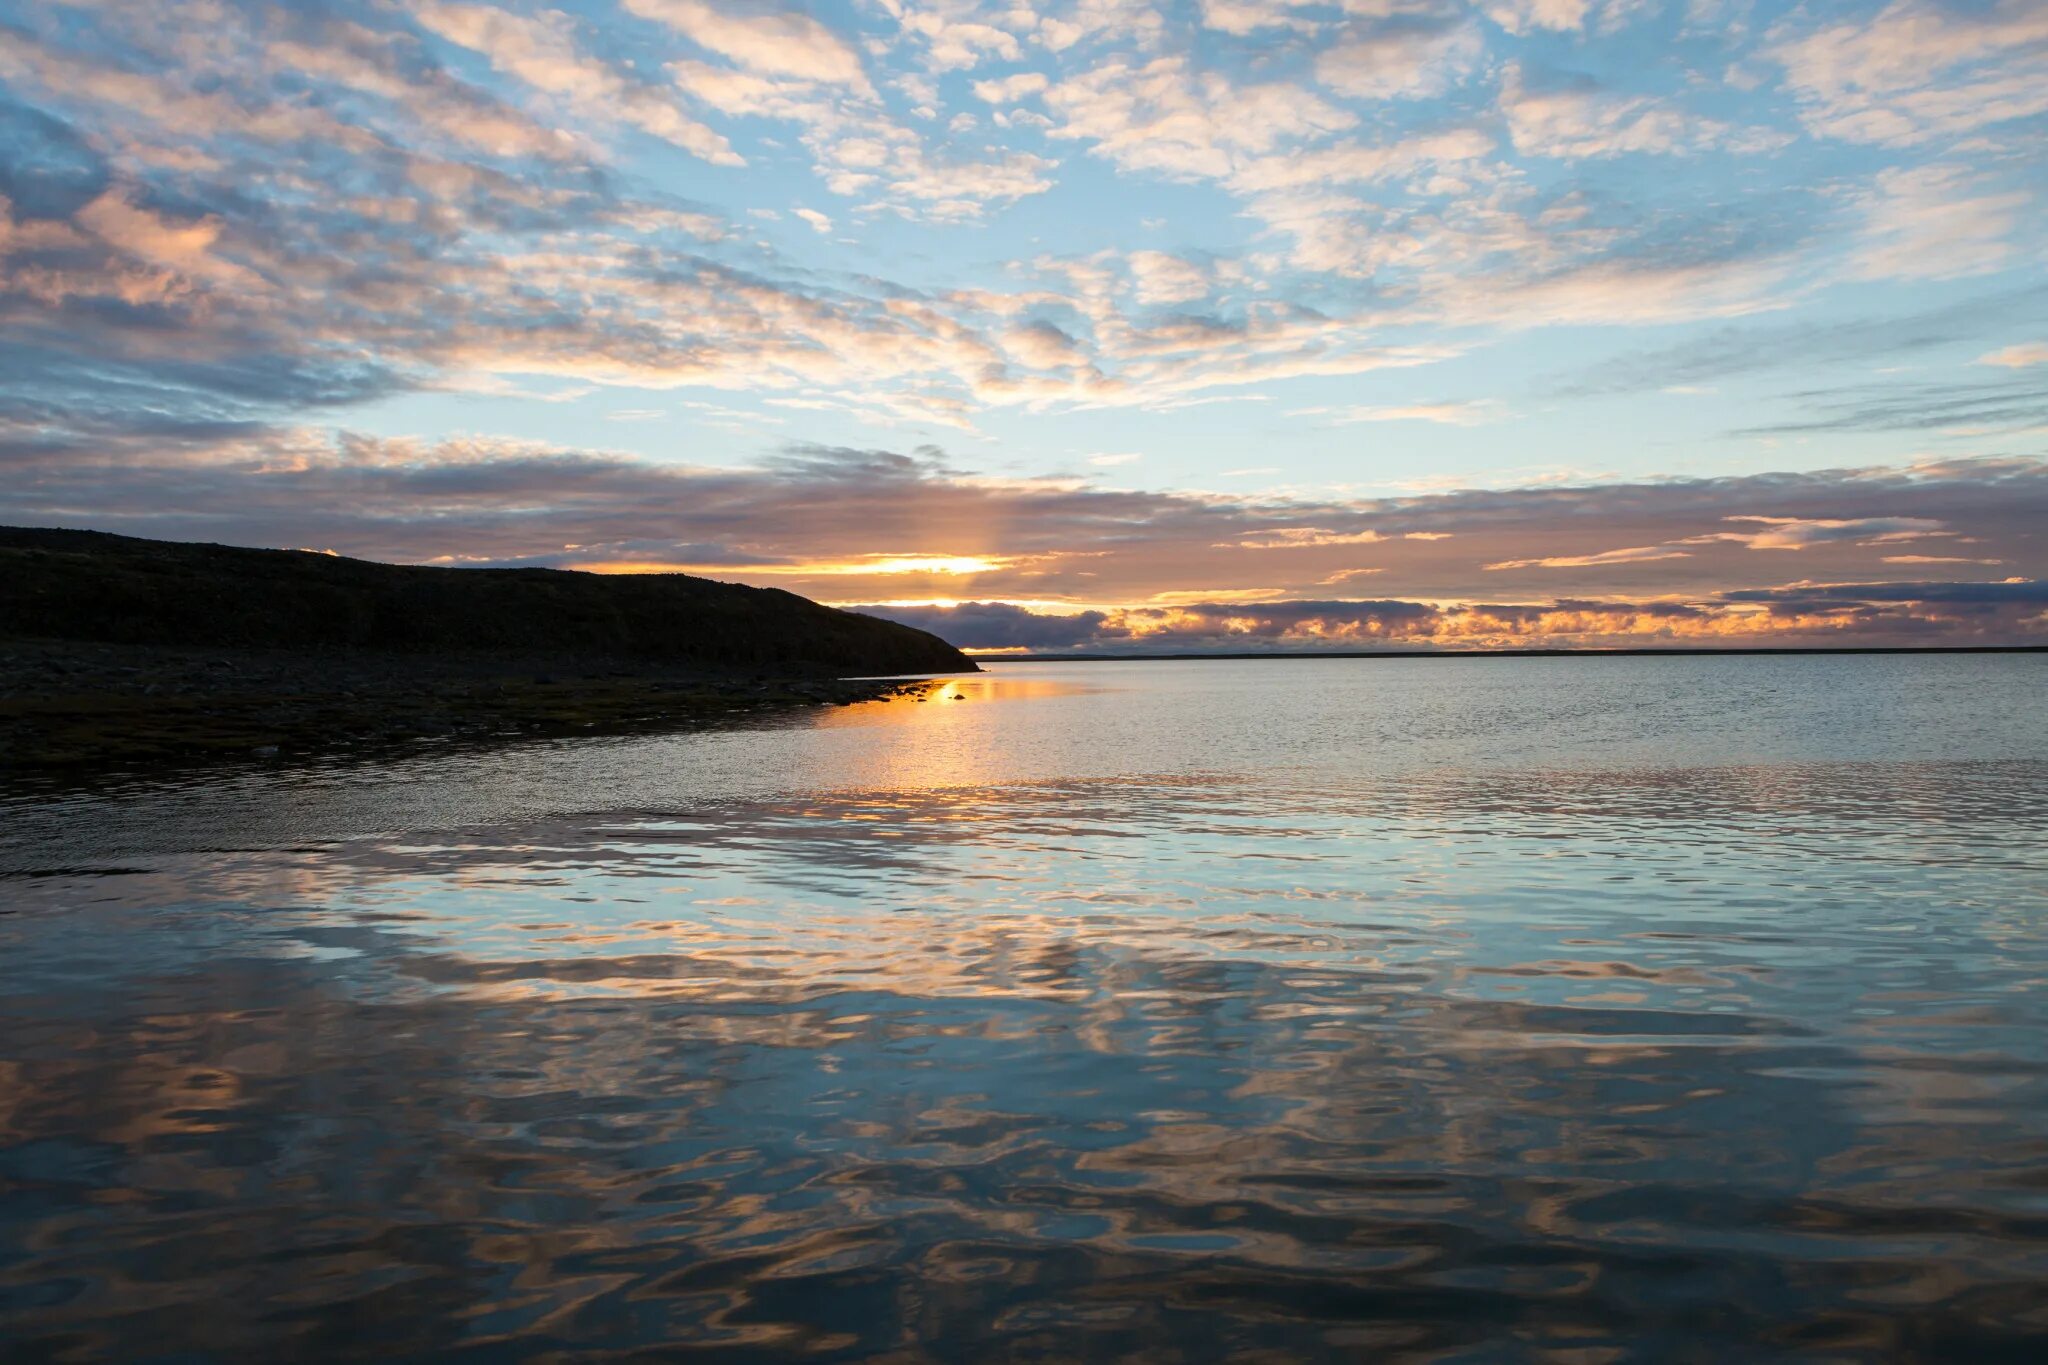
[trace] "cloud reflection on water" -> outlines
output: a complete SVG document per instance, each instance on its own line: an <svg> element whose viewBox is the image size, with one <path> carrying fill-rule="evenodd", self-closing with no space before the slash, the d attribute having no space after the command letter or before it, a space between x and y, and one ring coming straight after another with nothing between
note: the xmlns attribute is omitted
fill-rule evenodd
<svg viewBox="0 0 2048 1365"><path fill-rule="evenodd" d="M1181 775L947 787L938 743L894 755L913 779L884 789L511 820L268 848L156 855L147 874L16 880L1 925L6 1070L0 1092L0 1321L35 1354L318 1352L371 1359L470 1348L513 1358L679 1341L729 1357L1015 1358L1074 1348L1163 1359L1514 1349L1552 1356L1625 1347L1644 1356L1989 1356L2023 1349L2048 1253L2037 1193L2048 1140L2048 1067L2039 1056L2048 765L2031 760L1380 774L1344 783Z"/></svg>

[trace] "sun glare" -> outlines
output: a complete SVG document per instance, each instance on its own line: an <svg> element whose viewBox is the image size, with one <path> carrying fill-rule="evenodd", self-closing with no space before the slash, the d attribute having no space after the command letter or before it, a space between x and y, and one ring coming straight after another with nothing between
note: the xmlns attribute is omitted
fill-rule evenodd
<svg viewBox="0 0 2048 1365"><path fill-rule="evenodd" d="M848 573L969 575L990 572L1003 567L1008 561L1004 559L973 556L902 556L864 561L838 568L834 571Z"/></svg>
<svg viewBox="0 0 2048 1365"><path fill-rule="evenodd" d="M907 554L879 554L852 559L768 564L690 563L642 560L588 560L568 564L563 567L599 573L616 574L675 573L724 574L747 577L781 576L808 577L882 575L918 575L968 576L1001 570L1015 562L1015 557Z"/></svg>

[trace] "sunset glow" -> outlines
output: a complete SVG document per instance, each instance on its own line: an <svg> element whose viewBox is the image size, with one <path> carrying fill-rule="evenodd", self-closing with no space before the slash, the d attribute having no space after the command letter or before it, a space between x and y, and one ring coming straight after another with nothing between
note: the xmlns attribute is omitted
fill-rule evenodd
<svg viewBox="0 0 2048 1365"><path fill-rule="evenodd" d="M568 560L559 567L593 572L622 574L682 572L727 577L821 576L911 575L968 576L1003 568L1010 561L969 556L881 556L848 561L770 565L733 565L626 560Z"/></svg>

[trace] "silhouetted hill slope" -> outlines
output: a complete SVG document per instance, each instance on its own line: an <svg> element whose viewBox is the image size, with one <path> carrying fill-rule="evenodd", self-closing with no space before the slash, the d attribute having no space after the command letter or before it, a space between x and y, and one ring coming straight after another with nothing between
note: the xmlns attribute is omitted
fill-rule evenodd
<svg viewBox="0 0 2048 1365"><path fill-rule="evenodd" d="M976 671L976 665L937 637L915 628L829 608L785 591L728 584L681 574L609 575L546 569L463 569L392 565L306 552L158 541L89 531L0 527L0 635L150 645L317 651L368 650L417 655L493 653L533 658L593 656L725 669L773 669L883 674Z"/></svg>

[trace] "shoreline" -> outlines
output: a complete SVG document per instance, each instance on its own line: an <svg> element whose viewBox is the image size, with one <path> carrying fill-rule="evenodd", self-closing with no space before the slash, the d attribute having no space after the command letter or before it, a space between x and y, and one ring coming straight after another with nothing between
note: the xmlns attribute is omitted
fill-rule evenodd
<svg viewBox="0 0 2048 1365"><path fill-rule="evenodd" d="M14 638L0 641L0 772L32 773L252 757L304 757L425 740L496 740L686 727L906 695L924 685L915 679L841 677L826 671L668 666L639 659L403 654L198 648Z"/></svg>
<svg viewBox="0 0 2048 1365"><path fill-rule="evenodd" d="M1729 656L1845 656L1849 655L2048 654L2048 644L2040 645L1774 647L1561 649L1183 652L1146 654L1067 653L1049 654L1015 654L962 651L977 664L1006 663L1139 662L1225 660L1568 658L1639 657L1705 658Z"/></svg>

